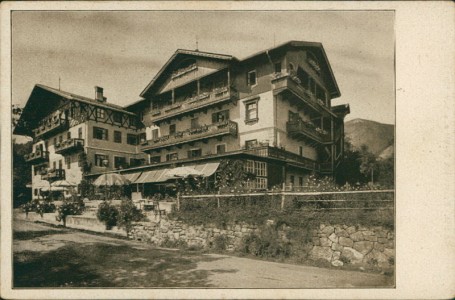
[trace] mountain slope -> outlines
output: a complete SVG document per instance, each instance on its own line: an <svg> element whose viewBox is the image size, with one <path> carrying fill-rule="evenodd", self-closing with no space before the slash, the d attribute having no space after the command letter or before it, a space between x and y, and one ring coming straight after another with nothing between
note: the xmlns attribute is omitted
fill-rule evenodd
<svg viewBox="0 0 455 300"><path fill-rule="evenodd" d="M393 144L394 138L394 125L388 124L383 124L378 122L362 119L355 119L345 123L345 137L348 139L355 149L359 149L363 144L367 145L369 150L375 155L377 156L381 155L384 150L387 150L385 155L393 155L393 146L391 149L386 149Z"/></svg>

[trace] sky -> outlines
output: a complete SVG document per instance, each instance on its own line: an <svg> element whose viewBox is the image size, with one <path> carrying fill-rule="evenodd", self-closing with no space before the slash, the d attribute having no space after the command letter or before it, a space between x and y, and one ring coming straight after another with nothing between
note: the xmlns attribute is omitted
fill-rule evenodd
<svg viewBox="0 0 455 300"><path fill-rule="evenodd" d="M59 84L62 90L88 97L94 98L94 86L102 86L109 102L120 105L126 105L140 99L139 95L159 70L178 48L195 50L198 40L198 50L232 55L240 59L291 40L322 42L341 92L341 97L332 100L332 105L349 103L351 113L346 117L346 121L358 118L367 119L389 124L395 124L394 63L394 13L390 11L230 11L114 11L110 12L56 11L15 11L12 18L12 103L23 107L36 83L58 88Z"/></svg>

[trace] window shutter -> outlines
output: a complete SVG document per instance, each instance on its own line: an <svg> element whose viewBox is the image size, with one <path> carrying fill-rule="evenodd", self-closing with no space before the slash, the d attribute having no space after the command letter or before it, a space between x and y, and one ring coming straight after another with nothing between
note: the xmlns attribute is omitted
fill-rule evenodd
<svg viewBox="0 0 455 300"><path fill-rule="evenodd" d="M217 113L212 113L212 124L215 123L217 123Z"/></svg>

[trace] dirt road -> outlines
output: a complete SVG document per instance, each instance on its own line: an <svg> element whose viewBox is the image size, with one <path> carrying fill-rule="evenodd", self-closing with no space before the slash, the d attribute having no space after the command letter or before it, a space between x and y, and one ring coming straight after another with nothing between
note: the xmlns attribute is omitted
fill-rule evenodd
<svg viewBox="0 0 455 300"><path fill-rule="evenodd" d="M69 229L52 227L15 219L13 248L14 252L14 286L19 287L200 287L259 288L316 288L337 287L341 288L352 287L390 287L393 283L392 278L382 275L320 268L263 261L224 255L206 254L188 251L159 249L148 244L87 233Z"/></svg>

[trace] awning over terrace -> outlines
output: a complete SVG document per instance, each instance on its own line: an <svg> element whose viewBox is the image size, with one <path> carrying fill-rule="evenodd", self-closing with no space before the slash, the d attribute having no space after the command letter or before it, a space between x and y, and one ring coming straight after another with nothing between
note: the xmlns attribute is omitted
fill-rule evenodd
<svg viewBox="0 0 455 300"><path fill-rule="evenodd" d="M135 180L130 180L133 184L146 183L158 183L167 181L168 179L177 178L174 176L170 176L175 168L168 168L164 169L145 171L140 174ZM208 177L214 174L219 166L219 162L213 162L211 163L197 164L187 165L188 169L193 169L199 172L202 177ZM130 174L125 174L126 177Z"/></svg>

